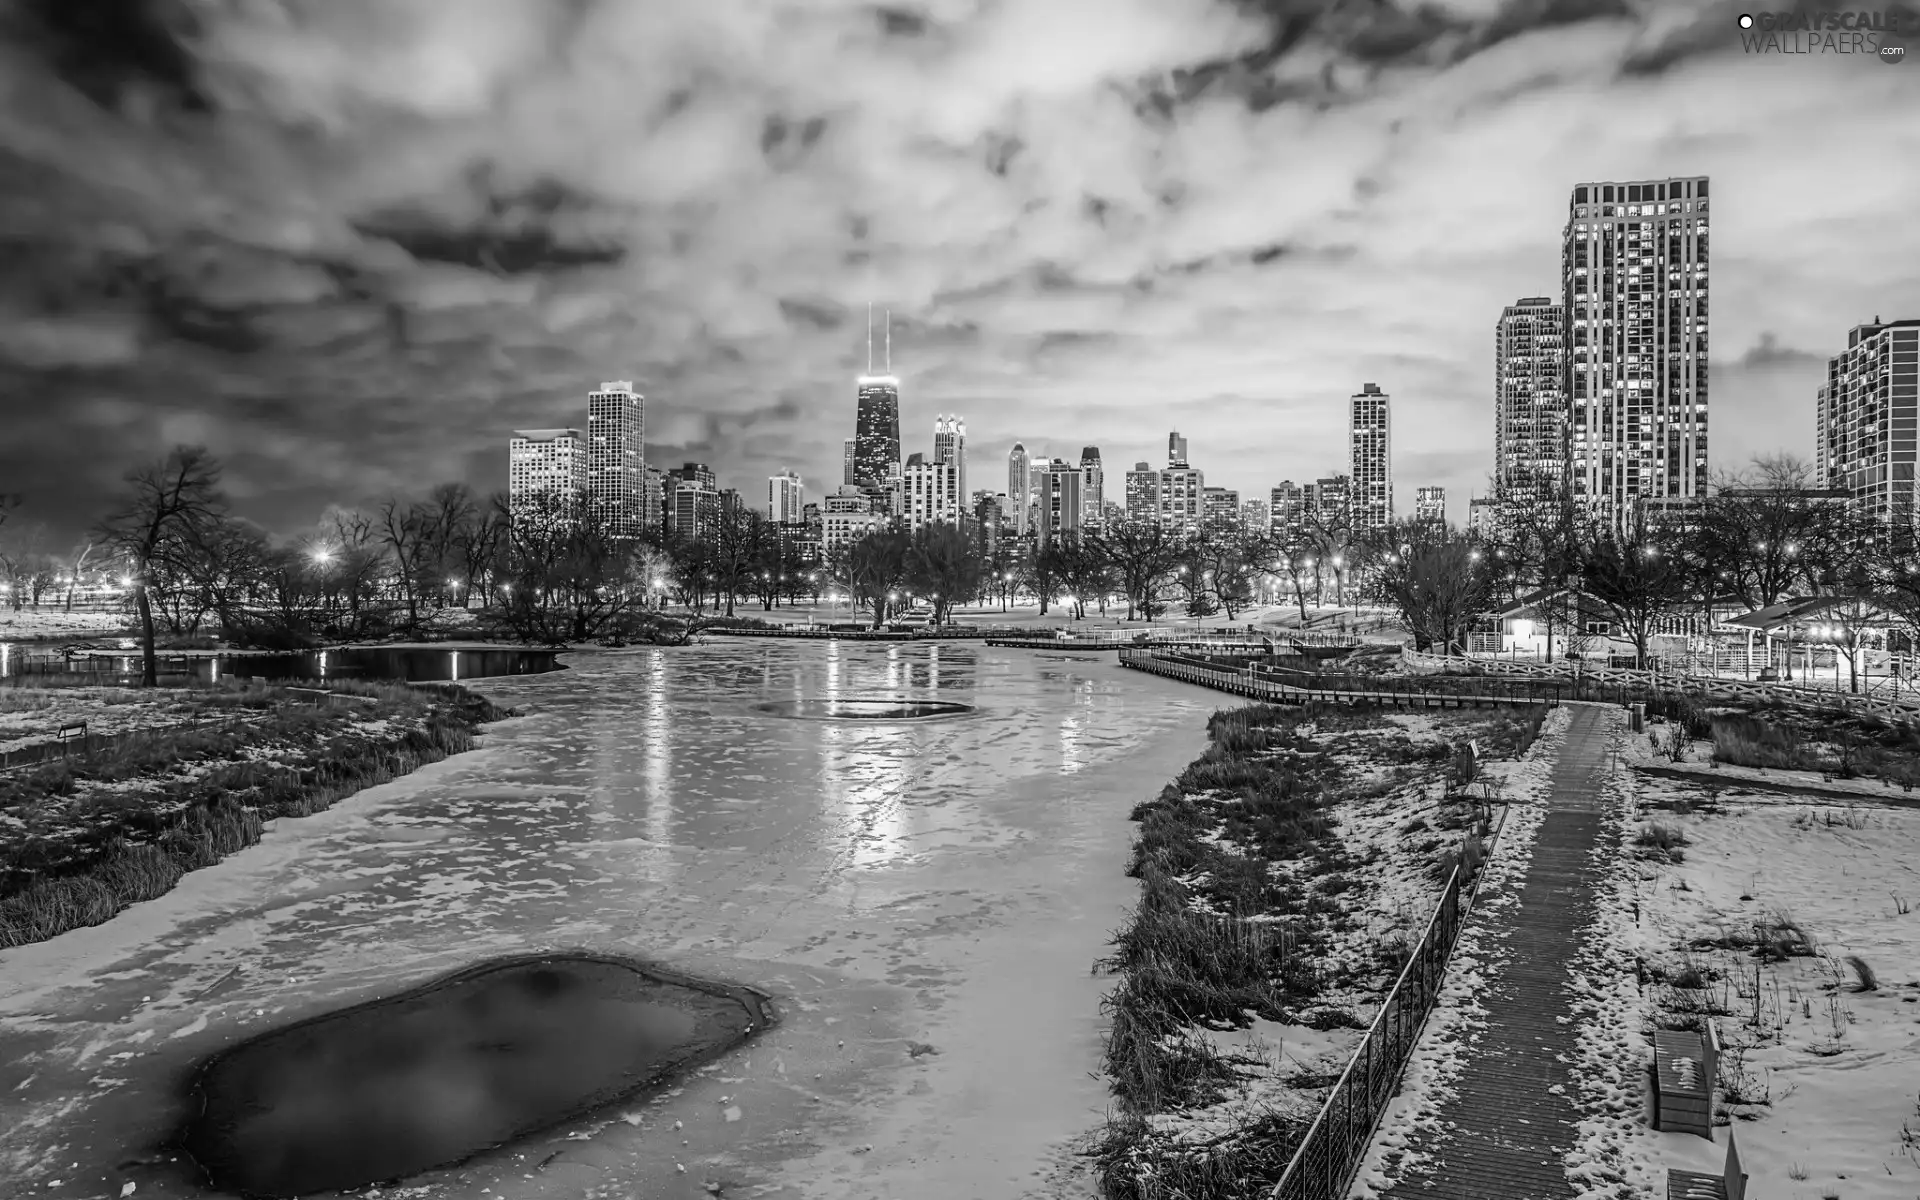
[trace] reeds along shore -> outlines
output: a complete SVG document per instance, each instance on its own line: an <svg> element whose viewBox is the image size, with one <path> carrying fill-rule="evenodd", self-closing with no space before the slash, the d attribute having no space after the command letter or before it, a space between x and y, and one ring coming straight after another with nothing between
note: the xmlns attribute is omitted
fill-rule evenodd
<svg viewBox="0 0 1920 1200"><path fill-rule="evenodd" d="M1104 1006L1110 1027L1104 1063L1118 1107L1094 1152L1102 1193L1111 1200L1195 1200L1260 1195L1278 1179L1312 1116L1268 1107L1241 1113L1229 1128L1214 1128L1203 1144L1172 1145L1154 1129L1153 1114L1207 1107L1235 1089L1239 1066L1194 1030L1245 1028L1249 1017L1332 1028L1362 1026L1352 1012L1317 999L1331 983L1322 967L1328 932L1342 917L1338 896L1352 885L1344 872L1355 864L1338 835L1333 808L1362 790L1385 788L1444 769L1452 750L1444 743L1415 741L1367 710L1255 705L1213 714L1206 751L1132 817L1141 826L1127 873L1140 881L1140 900L1103 967L1120 975ZM1539 732L1542 710L1524 718L1492 717L1487 728L1498 754L1521 753ZM1411 945L1401 938L1374 947L1382 972L1396 973ZM1467 841L1442 854L1433 869L1441 873L1480 849L1463 827ZM1382 771L1367 779L1353 771L1350 754L1360 748ZM1301 1077L1296 1083L1309 1091L1332 1081Z"/></svg>
<svg viewBox="0 0 1920 1200"><path fill-rule="evenodd" d="M50 844L30 836L0 837L0 877L8 881L0 895L0 948L30 944L100 923L133 904L165 894L187 873L210 865L261 840L265 820L306 815L329 808L343 798L473 747L478 726L512 714L463 689L438 689L432 693L395 685L339 684L333 689L375 700L349 713L298 706L277 688L252 689L241 702L267 710L256 723L145 741L88 759L49 763L0 782L0 813L60 802L88 780L132 780L160 776L197 761L216 764L186 782L117 795L113 808L94 807L79 846L63 845L66 861L56 862ZM298 752L287 760L227 758L242 748L285 746ZM355 716L387 721L385 728L355 736L345 726Z"/></svg>

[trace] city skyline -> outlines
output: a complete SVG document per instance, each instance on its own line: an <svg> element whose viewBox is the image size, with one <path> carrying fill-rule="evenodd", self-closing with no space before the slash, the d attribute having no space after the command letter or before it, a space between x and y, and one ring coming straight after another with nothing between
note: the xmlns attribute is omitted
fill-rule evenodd
<svg viewBox="0 0 1920 1200"><path fill-rule="evenodd" d="M1044 460L1097 441L1117 465L1150 458L1170 427L1186 434L1208 483L1250 496L1343 469L1348 396L1367 379L1394 395L1396 510L1410 511L1414 486L1445 487L1454 521L1488 491L1492 324L1517 297L1558 296L1569 190L1584 181L1709 176L1720 190L1710 472L1779 450L1813 460L1816 393L1855 325L1920 316L1919 238L1902 205L1920 186L1920 130L1858 116L1910 103L1918 76L1857 58L1746 56L1725 6L1672 3L1643 16L1537 23L1466 0L1405 14L1287 22L1256 4L1011 5L974 15L897 6L886 15L823 4L779 18L678 7L496 5L481 12L322 10L297 29L212 11L190 44L137 4L91 32L93 58L73 66L74 30L9 26L0 66L46 102L0 119L0 148L16 157L7 196L14 264L0 290L0 391L27 399L0 454L1 484L62 533L82 531L120 474L178 442L203 442L224 460L239 509L281 533L306 529L329 503L371 508L387 494L458 479L486 491L506 486L500 443L512 430L578 427L580 397L600 380L629 379L647 397L646 464L658 469L698 460L753 493L782 468L819 482L838 478L868 302L891 310L904 439L917 448L940 413L965 414L975 463L1001 463L1016 440ZM1856 166L1842 191L1780 147L1815 145Z"/></svg>

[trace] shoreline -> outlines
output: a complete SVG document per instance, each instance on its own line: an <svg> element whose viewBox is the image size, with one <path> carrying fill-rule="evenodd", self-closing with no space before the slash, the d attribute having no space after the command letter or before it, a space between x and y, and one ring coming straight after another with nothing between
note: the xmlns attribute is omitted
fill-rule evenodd
<svg viewBox="0 0 1920 1200"><path fill-rule="evenodd" d="M261 690L277 695L257 724L230 720L210 730L193 729L130 751L115 748L77 760L57 759L0 775L0 816L22 831L0 837L7 873L27 878L0 898L0 949L29 945L104 922L135 904L165 895L187 875L261 841L267 821L318 813L363 790L475 748L481 727L516 715L463 688L425 690L396 684L347 687L345 691L374 698L374 705L321 712L276 686ZM57 839L32 831L33 818L54 819L85 782L99 782L98 794L126 795L130 785L172 782L145 794L145 804L99 807L97 824L71 826ZM277 761L262 756L277 741L300 757ZM72 858L50 858L65 846Z"/></svg>

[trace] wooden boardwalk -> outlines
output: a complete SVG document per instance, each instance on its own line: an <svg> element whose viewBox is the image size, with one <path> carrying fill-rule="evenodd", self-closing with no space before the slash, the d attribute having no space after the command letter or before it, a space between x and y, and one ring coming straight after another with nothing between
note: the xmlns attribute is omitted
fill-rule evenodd
<svg viewBox="0 0 1920 1200"><path fill-rule="evenodd" d="M1600 876L1590 858L1603 829L1603 785L1609 761L1609 723L1603 709L1572 705L1571 721L1553 771L1552 798L1537 835L1517 906L1475 914L1469 925L1479 924L1506 950L1504 960L1491 964L1481 1000L1487 1011L1486 1025L1473 1036L1452 1097L1439 1106L1438 1132L1417 1134L1409 1149L1426 1160L1384 1194L1390 1200L1556 1200L1576 1195L1565 1174L1565 1157L1574 1145L1576 1113L1571 1100L1568 1067L1577 1030L1569 973L1595 915L1595 889Z"/></svg>

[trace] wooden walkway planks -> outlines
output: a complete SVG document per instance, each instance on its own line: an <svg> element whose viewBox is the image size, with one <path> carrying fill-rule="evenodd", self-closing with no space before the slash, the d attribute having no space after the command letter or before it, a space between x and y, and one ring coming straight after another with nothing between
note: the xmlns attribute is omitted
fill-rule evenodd
<svg viewBox="0 0 1920 1200"><path fill-rule="evenodd" d="M1517 905L1472 916L1505 950L1504 960L1490 965L1483 1002L1488 1014L1485 1026L1476 1032L1451 1097L1439 1106L1438 1132L1422 1132L1408 1149L1425 1160L1385 1194L1388 1200L1559 1200L1575 1195L1565 1173L1565 1157L1574 1144L1576 1119L1567 1068L1577 1031L1569 973L1593 921L1599 871L1591 858L1602 832L1603 788L1609 753L1609 726L1601 709L1576 705L1553 772L1552 799L1537 834Z"/></svg>

